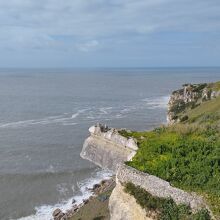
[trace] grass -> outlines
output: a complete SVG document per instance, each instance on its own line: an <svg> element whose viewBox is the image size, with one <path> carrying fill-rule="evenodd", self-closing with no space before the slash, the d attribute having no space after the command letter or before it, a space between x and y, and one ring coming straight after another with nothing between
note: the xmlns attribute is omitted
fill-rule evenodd
<svg viewBox="0 0 220 220"><path fill-rule="evenodd" d="M220 91L220 81L214 83L211 83L209 86L209 88L213 89L215 91Z"/></svg>
<svg viewBox="0 0 220 220"><path fill-rule="evenodd" d="M152 131L138 132L132 132L120 131L121 134L127 137L132 137L136 138L139 146L137 153L132 161L127 162L127 164L137 169L157 176L168 181L173 185L182 189L196 192L203 195L206 199L213 213L219 218L220 214L220 132L219 128L220 120L220 96L218 98L205 102L193 109L187 111L188 118L186 121L167 127L163 126Z"/></svg>
<svg viewBox="0 0 220 220"><path fill-rule="evenodd" d="M219 126L220 116L220 96L217 98L203 103L199 106L197 108L188 110L185 114L188 116L188 120L186 122L192 123L203 124L212 124Z"/></svg>
<svg viewBox="0 0 220 220"><path fill-rule="evenodd" d="M209 220L211 219L209 214L207 210L201 210L198 212L194 214L191 211L190 207L182 204L178 205L171 199L169 197L168 199L156 197L153 196L146 191L140 187L133 184L129 182L125 184L125 192L126 192L132 195L136 200L136 201L141 207L146 209L146 211L152 211L156 212L159 220Z"/></svg>

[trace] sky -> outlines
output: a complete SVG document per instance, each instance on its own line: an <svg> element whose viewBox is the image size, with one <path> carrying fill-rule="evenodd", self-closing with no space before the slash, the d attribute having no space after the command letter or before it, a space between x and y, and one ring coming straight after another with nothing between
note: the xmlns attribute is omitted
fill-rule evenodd
<svg viewBox="0 0 220 220"><path fill-rule="evenodd" d="M0 67L25 67L29 68L36 67L117 67L156 67L199 66L220 66L220 0L6 0L0 0Z"/></svg>

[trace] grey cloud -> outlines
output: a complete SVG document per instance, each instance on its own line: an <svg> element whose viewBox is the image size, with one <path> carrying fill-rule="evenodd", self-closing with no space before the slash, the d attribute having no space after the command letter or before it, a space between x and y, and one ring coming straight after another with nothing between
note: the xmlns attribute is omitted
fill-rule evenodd
<svg viewBox="0 0 220 220"><path fill-rule="evenodd" d="M215 0L210 1L204 0L182 0L178 1L174 0L88 0L21 0L9 0L11 1L0 0L0 31L4 39L1 44L15 47L14 44L18 44L22 47L31 48L44 48L50 46L59 48L61 39L54 39L53 35L62 35L73 36L74 41L69 42L75 45L78 49L86 51L86 48L92 48L88 42L98 42L102 39L114 37L119 39L131 34L138 35L145 35L160 31L215 31L220 30L219 13L220 15L220 6L219 1ZM65 42L63 46L70 47Z"/></svg>
<svg viewBox="0 0 220 220"><path fill-rule="evenodd" d="M92 40L84 43L81 43L77 45L78 49L83 52L88 52L92 50L94 50L99 46L99 42L96 40Z"/></svg>

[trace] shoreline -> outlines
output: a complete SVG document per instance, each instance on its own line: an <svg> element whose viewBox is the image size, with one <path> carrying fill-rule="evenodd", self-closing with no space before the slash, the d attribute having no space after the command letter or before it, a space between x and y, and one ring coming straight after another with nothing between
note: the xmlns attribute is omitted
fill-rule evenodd
<svg viewBox="0 0 220 220"><path fill-rule="evenodd" d="M91 188L87 188L87 190L91 192L91 195L87 198L83 199L81 203L78 204L76 200L73 199L72 204L72 208L68 209L69 210L63 211L58 208L54 210L52 215L54 220L76 220L81 219L79 220L98 219L105 219L105 220L109 219L108 201L112 191L116 185L115 180L115 176L113 176L109 179L104 179L102 180L98 183L94 184Z"/></svg>
<svg viewBox="0 0 220 220"><path fill-rule="evenodd" d="M110 171L97 168L93 174L89 176L85 179L78 183L80 184L79 188L79 192L73 194L69 199L61 201L61 202L53 204L43 204L40 206L35 207L35 211L33 214L10 220L53 220L53 218L52 214L54 210L59 209L63 211L65 213L73 207L73 205L77 204L78 205L84 202L83 201L83 200L87 200L93 193L90 189L95 185L99 183L103 180L107 180L111 179L113 174ZM73 200L75 200L74 204L72 204Z"/></svg>

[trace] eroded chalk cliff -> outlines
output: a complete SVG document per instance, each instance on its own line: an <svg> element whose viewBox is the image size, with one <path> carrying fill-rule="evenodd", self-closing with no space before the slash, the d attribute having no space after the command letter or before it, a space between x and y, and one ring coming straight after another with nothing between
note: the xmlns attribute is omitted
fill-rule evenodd
<svg viewBox="0 0 220 220"><path fill-rule="evenodd" d="M194 108L198 106L202 103L211 99L214 99L220 95L220 82L215 82L217 83L212 83L206 84L208 83L196 84L184 84L182 89L177 90L172 92L171 96L170 97L168 105L168 109L167 120L169 124L172 124L177 122L186 121L188 118L187 111Z"/></svg>
<svg viewBox="0 0 220 220"><path fill-rule="evenodd" d="M103 168L108 169L116 173L119 164L123 163L132 159L132 158L136 153L138 146L135 140L136 139L123 137L118 130L98 124L89 128L90 136L85 140L81 154L80 153L81 157L90 161ZM146 216L146 211L136 202L135 198L127 193L125 193L124 188L118 180L115 188L110 196L109 207L110 212L111 220L150 220L152 219Z"/></svg>
<svg viewBox="0 0 220 220"><path fill-rule="evenodd" d="M124 188L120 182L117 182L116 186L113 191L110 197L109 204L110 215L112 220L153 220L153 218L149 217L147 217L147 214L145 210L138 204L137 203L134 197L124 191Z"/></svg>
<svg viewBox="0 0 220 220"><path fill-rule="evenodd" d="M135 154L138 148L137 144L133 138L126 138L119 134L118 130L97 124L97 125L93 126L89 128L90 136L85 140L81 154L80 153L81 157L88 160L105 169L111 170L115 172L118 164L122 162L130 160Z"/></svg>

